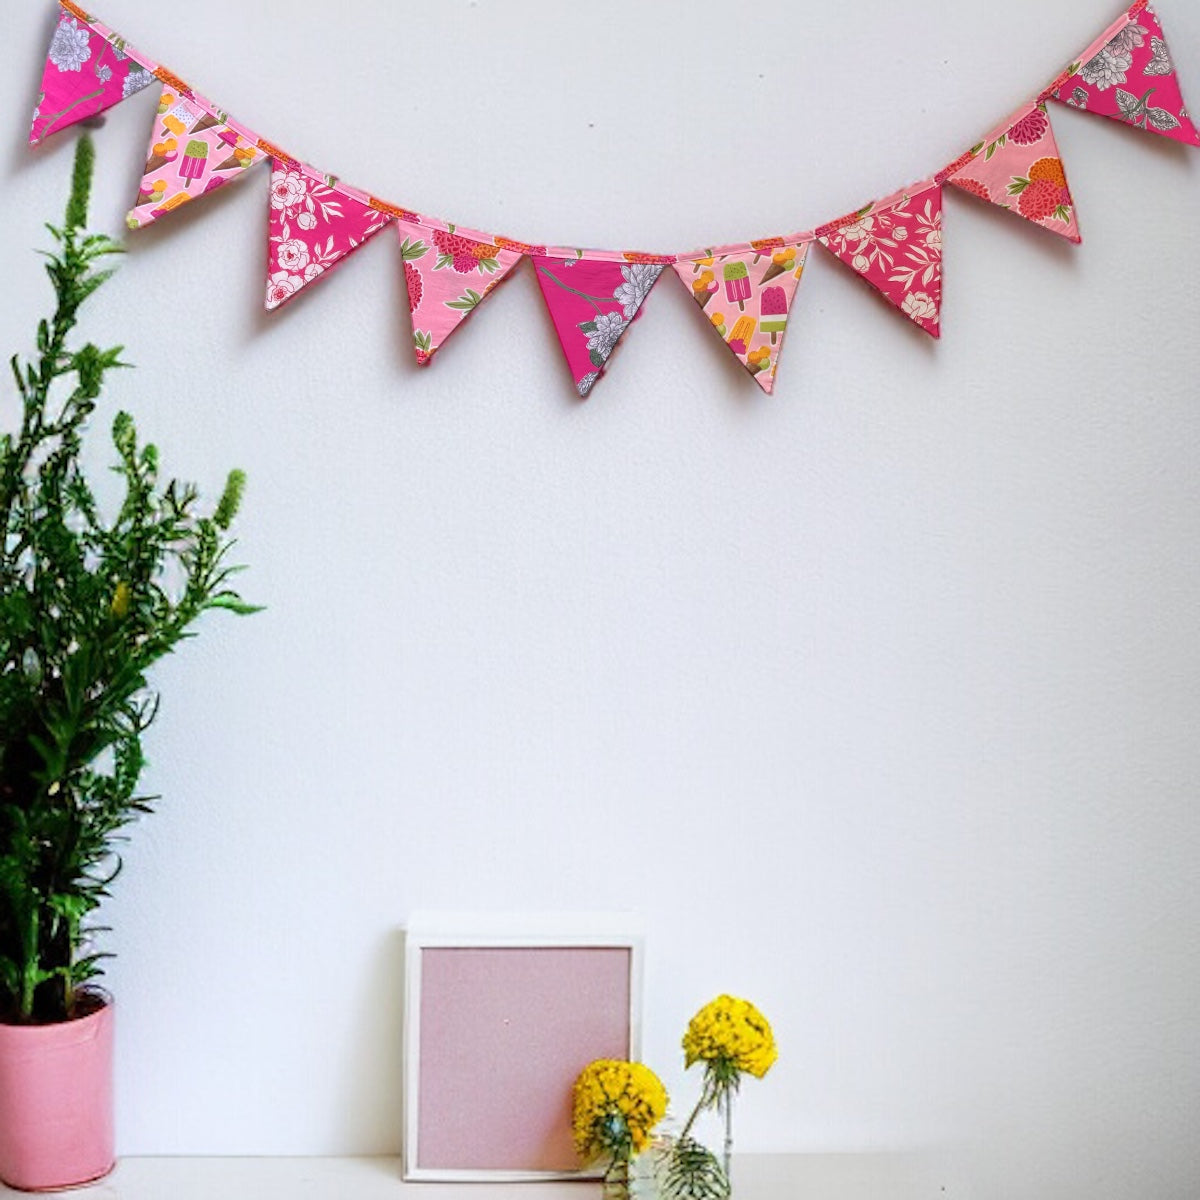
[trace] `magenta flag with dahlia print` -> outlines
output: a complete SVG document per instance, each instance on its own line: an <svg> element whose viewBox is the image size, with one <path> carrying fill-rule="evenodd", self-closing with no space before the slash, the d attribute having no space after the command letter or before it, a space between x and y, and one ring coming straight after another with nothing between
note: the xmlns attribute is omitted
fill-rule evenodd
<svg viewBox="0 0 1200 1200"><path fill-rule="evenodd" d="M349 194L343 186L335 191L334 180L301 163L272 159L266 303L267 310L275 309L335 266L391 222L393 217L380 207L373 206L365 194L360 198Z"/></svg>
<svg viewBox="0 0 1200 1200"><path fill-rule="evenodd" d="M779 238L752 243L749 252L718 253L673 264L674 270L707 319L708 323L764 391L771 394L793 299L803 272L810 242L786 244Z"/></svg>
<svg viewBox="0 0 1200 1200"><path fill-rule="evenodd" d="M1081 238L1065 170L1044 102L1033 102L989 134L985 141L950 166L938 179L1022 217L1077 244Z"/></svg>
<svg viewBox="0 0 1200 1200"><path fill-rule="evenodd" d="M579 395L585 398L605 370L613 352L662 273L662 262L621 261L536 256L532 259L539 284Z"/></svg>
<svg viewBox="0 0 1200 1200"><path fill-rule="evenodd" d="M1138 0L1129 11L1082 54L1080 63L1072 67L1069 75L1052 86L1051 97L1069 106L1117 120L1192 146L1200 146L1200 136L1186 109L1162 26L1152 7L1143 0Z"/></svg>
<svg viewBox="0 0 1200 1200"><path fill-rule="evenodd" d="M942 186L932 180L873 204L815 231L820 243L918 326L935 338L939 337L942 288Z"/></svg>
<svg viewBox="0 0 1200 1200"><path fill-rule="evenodd" d="M154 74L134 58L125 42L74 7L63 5L50 43L29 138L31 145L79 121L95 116L153 83Z"/></svg>
<svg viewBox="0 0 1200 1200"><path fill-rule="evenodd" d="M223 113L178 84L164 85L150 138L150 145L137 201L125 220L131 229L143 228L163 216L243 176L249 167L265 159L265 152Z"/></svg>
<svg viewBox="0 0 1200 1200"><path fill-rule="evenodd" d="M530 247L507 239L474 233L468 236L451 225L442 226L419 222L416 214L408 213L397 218L413 332L414 348L418 364L427 366L438 349L497 285L505 280Z"/></svg>

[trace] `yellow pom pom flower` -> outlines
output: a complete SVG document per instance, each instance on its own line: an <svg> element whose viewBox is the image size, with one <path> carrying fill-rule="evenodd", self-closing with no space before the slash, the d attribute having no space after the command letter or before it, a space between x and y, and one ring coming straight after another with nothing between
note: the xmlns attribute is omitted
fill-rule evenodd
<svg viewBox="0 0 1200 1200"><path fill-rule="evenodd" d="M664 1116L668 1101L666 1090L654 1072L643 1064L607 1059L594 1061L581 1072L574 1086L573 1132L576 1147L582 1158L589 1162L607 1155L624 1162L648 1146L652 1129Z"/></svg>
<svg viewBox="0 0 1200 1200"><path fill-rule="evenodd" d="M723 994L706 1005L692 1018L682 1042L687 1067L699 1061L723 1084L736 1086L737 1073L746 1072L761 1079L776 1061L778 1054L772 1028L761 1012L749 1001Z"/></svg>

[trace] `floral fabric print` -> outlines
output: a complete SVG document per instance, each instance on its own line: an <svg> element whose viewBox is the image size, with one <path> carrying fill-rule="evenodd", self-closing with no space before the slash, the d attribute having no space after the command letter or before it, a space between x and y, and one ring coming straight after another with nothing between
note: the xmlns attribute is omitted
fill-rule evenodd
<svg viewBox="0 0 1200 1200"><path fill-rule="evenodd" d="M915 189L873 204L815 231L819 242L904 313L907 317L935 338L940 336L942 261L942 186L931 180Z"/></svg>
<svg viewBox="0 0 1200 1200"><path fill-rule="evenodd" d="M673 264L674 271L702 311L709 324L767 393L772 392L791 304L802 275L810 242L784 245L782 239L768 239L750 252L711 256Z"/></svg>
<svg viewBox="0 0 1200 1200"><path fill-rule="evenodd" d="M161 216L244 175L248 167L264 159L264 151L248 140L228 122L227 116L176 87L164 86L151 135L149 152L137 201L125 220L131 229L145 227Z"/></svg>
<svg viewBox="0 0 1200 1200"><path fill-rule="evenodd" d="M960 189L1012 212L1075 243L1081 239L1064 167L1044 103L1034 102L990 134L986 140L946 170L944 179Z"/></svg>
<svg viewBox="0 0 1200 1200"><path fill-rule="evenodd" d="M385 212L332 186L335 181L295 162L273 159L270 192L267 310L277 308L389 224L393 218Z"/></svg>
<svg viewBox="0 0 1200 1200"><path fill-rule="evenodd" d="M505 280L524 255L519 244L488 235L467 236L450 224L444 229L416 223L415 214L401 215L396 222L401 242L401 251L413 328L414 348L418 365L428 365L436 351L497 285Z"/></svg>
<svg viewBox="0 0 1200 1200"><path fill-rule="evenodd" d="M49 135L80 121L94 116L154 82L154 76L129 55L125 45L118 37L105 38L94 26L63 9L53 35L44 69L40 93L29 136L29 144L36 144Z"/></svg>
<svg viewBox="0 0 1200 1200"><path fill-rule="evenodd" d="M643 303L664 269L662 263L640 262L611 262L581 259L534 256L531 260L579 395L584 398L604 372L613 350L639 312Z"/></svg>
<svg viewBox="0 0 1200 1200"><path fill-rule="evenodd" d="M1152 7L1137 3L1104 43L1086 55L1072 75L1052 92L1053 97L1067 105L1121 121L1131 125L1191 145L1200 146L1200 135L1188 114L1161 25Z"/></svg>

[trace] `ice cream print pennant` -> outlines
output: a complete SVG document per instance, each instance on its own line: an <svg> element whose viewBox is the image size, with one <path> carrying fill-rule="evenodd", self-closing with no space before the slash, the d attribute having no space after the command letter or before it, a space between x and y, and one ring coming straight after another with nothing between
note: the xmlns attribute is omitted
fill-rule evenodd
<svg viewBox="0 0 1200 1200"><path fill-rule="evenodd" d="M663 270L663 264L655 262L624 262L588 260L578 256L561 258L535 255L532 259L539 285L552 319L578 394L585 398L605 370L610 356L632 322Z"/></svg>
<svg viewBox="0 0 1200 1200"><path fill-rule="evenodd" d="M81 11L65 5L61 9L48 51L29 138L31 145L75 123L95 116L153 83L154 75L132 56L124 41L101 27L93 26Z"/></svg>
<svg viewBox="0 0 1200 1200"><path fill-rule="evenodd" d="M344 258L389 224L393 218L382 206L372 205L369 196L357 197L335 189L336 180L296 162L273 159L270 191L268 277L265 303L268 310L279 307L304 287L344 260Z"/></svg>
<svg viewBox="0 0 1200 1200"><path fill-rule="evenodd" d="M929 180L883 201L873 203L816 231L817 240L921 328L935 338L940 336L942 261L942 186Z"/></svg>
<svg viewBox="0 0 1200 1200"><path fill-rule="evenodd" d="M731 254L712 254L690 261L673 263L673 269L712 327L766 393L772 392L791 305L802 275L810 243L806 241L785 246L782 237L756 242L751 251Z"/></svg>
<svg viewBox="0 0 1200 1200"><path fill-rule="evenodd" d="M436 351L498 284L504 281L530 247L504 239L460 230L450 224L440 228L423 223L415 213L399 213L396 223L401 241L400 249L413 328L414 349L418 365L428 365Z"/></svg>
<svg viewBox="0 0 1200 1200"><path fill-rule="evenodd" d="M149 151L137 200L126 219L131 230L144 227L173 210L243 176L248 168L266 157L263 149L232 124L228 116L193 94L179 80L164 84L151 134Z"/></svg>
<svg viewBox="0 0 1200 1200"><path fill-rule="evenodd" d="M1119 121L1194 146L1200 146L1200 136L1186 109L1172 59L1161 24L1153 8L1144 0L1138 0L1114 26L1085 52L1079 63L1072 65L1066 78L1054 84L1051 96L1066 105Z"/></svg>
<svg viewBox="0 0 1200 1200"><path fill-rule="evenodd" d="M946 170L943 179L961 190L1003 208L1077 244L1081 239L1064 167L1044 102L1034 102L992 132L987 139Z"/></svg>

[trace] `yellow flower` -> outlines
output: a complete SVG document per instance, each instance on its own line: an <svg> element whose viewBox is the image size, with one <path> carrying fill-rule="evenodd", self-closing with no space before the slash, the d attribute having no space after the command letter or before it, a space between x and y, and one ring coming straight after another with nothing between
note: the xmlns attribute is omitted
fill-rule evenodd
<svg viewBox="0 0 1200 1200"><path fill-rule="evenodd" d="M132 594L129 584L123 581L118 583L111 601L110 610L113 616L119 619L124 618L128 613L130 606Z"/></svg>
<svg viewBox="0 0 1200 1200"><path fill-rule="evenodd" d="M697 1061L702 1061L723 1076L745 1071L761 1079L776 1061L777 1049L770 1024L758 1009L748 1001L723 994L709 1003L692 1018L682 1042L688 1068Z"/></svg>
<svg viewBox="0 0 1200 1200"><path fill-rule="evenodd" d="M625 1160L648 1146L650 1132L666 1112L667 1094L661 1082L652 1070L642 1064L616 1060L596 1060L583 1070L574 1084L573 1132L577 1150L586 1162L607 1155Z"/></svg>

